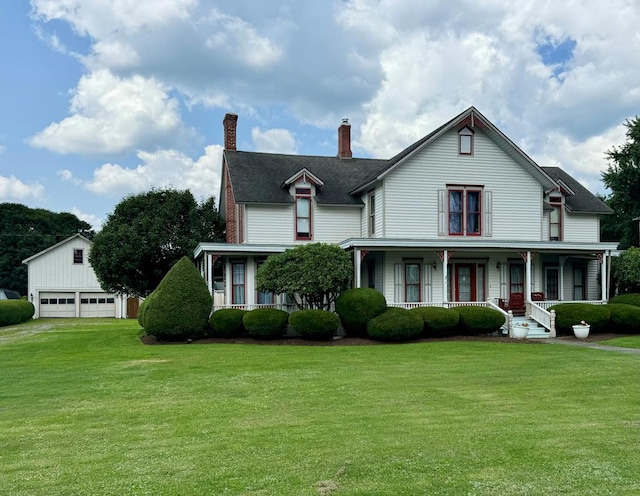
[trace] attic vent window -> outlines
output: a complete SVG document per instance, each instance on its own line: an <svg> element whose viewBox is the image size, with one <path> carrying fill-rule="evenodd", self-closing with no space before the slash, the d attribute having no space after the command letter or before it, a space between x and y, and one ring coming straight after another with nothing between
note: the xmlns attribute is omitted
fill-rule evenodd
<svg viewBox="0 0 640 496"><path fill-rule="evenodd" d="M473 154L473 140L474 134L472 130L467 127L462 128L458 133L459 141L459 155L469 155Z"/></svg>

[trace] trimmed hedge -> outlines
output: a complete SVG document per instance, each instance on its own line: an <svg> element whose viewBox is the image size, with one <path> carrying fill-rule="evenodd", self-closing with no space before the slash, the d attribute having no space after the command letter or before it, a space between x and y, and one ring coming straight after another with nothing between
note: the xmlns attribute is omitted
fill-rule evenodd
<svg viewBox="0 0 640 496"><path fill-rule="evenodd" d="M211 330L212 337L229 338L239 337L245 334L245 328L243 322L243 318L247 311L240 309L228 308L215 311L211 316L209 321Z"/></svg>
<svg viewBox="0 0 640 496"><path fill-rule="evenodd" d="M382 314L387 308L386 300L383 294L372 288L354 288L345 291L337 298L335 308L346 334L350 336L362 337L367 335L367 323L372 319Z"/></svg>
<svg viewBox="0 0 640 496"><path fill-rule="evenodd" d="M459 314L460 318L458 327L462 333L469 335L474 335L489 334L497 331L505 324L505 318L503 314L497 310L491 308L478 306L460 306L455 308Z"/></svg>
<svg viewBox="0 0 640 496"><path fill-rule="evenodd" d="M289 317L289 323L293 329L302 339L313 340L331 340L335 334L340 324L340 320L338 316L330 311L313 309L309 310L303 310L292 313Z"/></svg>
<svg viewBox="0 0 640 496"><path fill-rule="evenodd" d="M178 340L205 337L212 305L212 299L206 284L196 267L186 255L175 263L159 284L152 294L143 311L142 321L145 334L155 336L159 339L170 340Z"/></svg>
<svg viewBox="0 0 640 496"><path fill-rule="evenodd" d="M143 300L138 309L138 313L137 318L139 325L144 328L144 316L147 308L152 300L153 296L154 296L154 292L152 292Z"/></svg>
<svg viewBox="0 0 640 496"><path fill-rule="evenodd" d="M459 313L454 309L432 306L434 307L417 307L410 310L409 311L418 315L423 319L424 324L423 331L426 336L433 337L438 337L450 335L456 331L460 318Z"/></svg>
<svg viewBox="0 0 640 496"><path fill-rule="evenodd" d="M33 304L25 299L13 299L9 300L0 300L0 326L16 325L27 321L31 319L35 312L35 308Z"/></svg>
<svg viewBox="0 0 640 496"><path fill-rule="evenodd" d="M421 335L425 321L416 313L402 308L388 308L384 313L370 320L367 324L367 333L371 339L382 341L391 341L395 342L413 340Z"/></svg>
<svg viewBox="0 0 640 496"><path fill-rule="evenodd" d="M582 320L590 324L590 332L593 333L601 332L606 329L610 318L610 311L607 305L595 305L584 303L566 303L550 306L548 310L554 310L556 314L556 332L560 335L573 335L572 325L579 324Z"/></svg>
<svg viewBox="0 0 640 496"><path fill-rule="evenodd" d="M615 303L612 303L605 305L610 311L610 318L608 328L609 331L618 333L631 334L636 334L640 333L640 307L631 304Z"/></svg>
<svg viewBox="0 0 640 496"><path fill-rule="evenodd" d="M628 293L626 294L619 295L610 299L608 303L614 304L627 304L636 306L640 307L640 293Z"/></svg>
<svg viewBox="0 0 640 496"><path fill-rule="evenodd" d="M248 335L256 339L275 339L283 337L286 331L289 315L286 311L273 308L259 308L247 312L243 317L243 323Z"/></svg>

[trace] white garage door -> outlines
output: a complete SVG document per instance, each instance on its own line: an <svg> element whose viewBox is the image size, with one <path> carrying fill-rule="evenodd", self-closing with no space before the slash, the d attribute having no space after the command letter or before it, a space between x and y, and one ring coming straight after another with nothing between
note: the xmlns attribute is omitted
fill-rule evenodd
<svg viewBox="0 0 640 496"><path fill-rule="evenodd" d="M115 298L111 295L104 293L80 293L80 317L115 317Z"/></svg>
<svg viewBox="0 0 640 496"><path fill-rule="evenodd" d="M51 292L41 292L39 296L39 317L76 317L76 306L75 293Z"/></svg>

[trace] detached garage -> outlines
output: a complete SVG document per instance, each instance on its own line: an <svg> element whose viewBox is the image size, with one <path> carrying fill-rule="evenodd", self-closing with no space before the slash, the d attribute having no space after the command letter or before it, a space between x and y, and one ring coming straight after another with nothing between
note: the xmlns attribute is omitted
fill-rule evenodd
<svg viewBox="0 0 640 496"><path fill-rule="evenodd" d="M92 242L81 234L76 234L24 260L23 263L28 264L28 285L29 297L36 307L34 318L45 317L108 317L123 318L127 316L126 298L106 293L102 290L88 259Z"/></svg>

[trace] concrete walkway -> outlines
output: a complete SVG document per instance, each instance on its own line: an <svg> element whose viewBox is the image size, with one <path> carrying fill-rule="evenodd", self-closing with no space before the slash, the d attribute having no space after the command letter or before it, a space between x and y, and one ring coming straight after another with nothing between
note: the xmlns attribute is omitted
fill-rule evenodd
<svg viewBox="0 0 640 496"><path fill-rule="evenodd" d="M553 338L549 338L540 340L541 343L550 344L558 344L578 347L582 347L622 353L636 355L640 355L640 349L636 348L629 348L600 344L596 342L581 341L573 339Z"/></svg>

